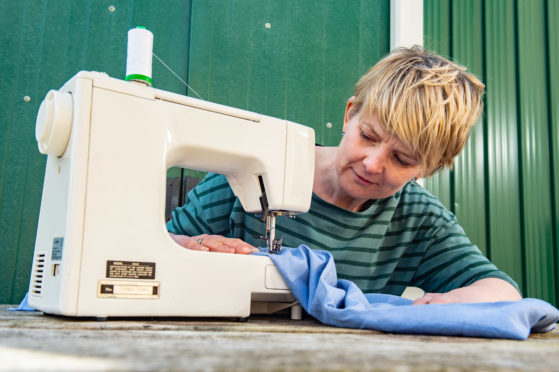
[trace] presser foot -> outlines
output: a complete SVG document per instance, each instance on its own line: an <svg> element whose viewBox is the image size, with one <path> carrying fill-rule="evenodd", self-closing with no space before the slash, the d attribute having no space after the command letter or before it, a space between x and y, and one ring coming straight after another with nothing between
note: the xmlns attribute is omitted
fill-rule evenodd
<svg viewBox="0 0 559 372"><path fill-rule="evenodd" d="M282 238L277 238L272 241L271 241L268 246L268 253L273 254L277 254L281 250L282 244Z"/></svg>
<svg viewBox="0 0 559 372"><path fill-rule="evenodd" d="M280 252L282 245L283 238L276 238L272 240L270 240L269 236L257 235L252 236L256 239L266 240L267 244L267 252L270 254L276 254Z"/></svg>

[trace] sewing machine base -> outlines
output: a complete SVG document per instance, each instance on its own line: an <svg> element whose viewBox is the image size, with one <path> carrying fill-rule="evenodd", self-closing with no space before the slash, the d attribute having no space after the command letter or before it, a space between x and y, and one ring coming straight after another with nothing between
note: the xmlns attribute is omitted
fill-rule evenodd
<svg viewBox="0 0 559 372"><path fill-rule="evenodd" d="M232 317L232 318L239 322L247 322L251 317L256 316L268 315L277 316L288 317L292 320L303 320L303 311L301 306L296 301L288 303L280 302L272 303L274 302L253 302L251 305L251 311L250 316ZM132 317L114 316L93 316L89 317L79 316L72 316L43 312L43 315L62 319L73 320L93 320L98 322L102 322L114 320L135 320L182 321L196 319L207 321L214 318L203 317L203 318L184 317L174 316L176 317L158 316L138 316ZM229 319L230 317L221 317L215 319Z"/></svg>

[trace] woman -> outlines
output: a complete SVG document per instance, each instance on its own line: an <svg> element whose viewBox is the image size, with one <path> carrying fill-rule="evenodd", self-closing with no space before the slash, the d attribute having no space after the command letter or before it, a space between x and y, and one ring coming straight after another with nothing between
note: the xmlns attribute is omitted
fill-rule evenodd
<svg viewBox="0 0 559 372"><path fill-rule="evenodd" d="M349 99L344 118L344 135L337 147L317 147L312 204L308 213L298 215L295 219L278 218L276 228L285 246L308 245L312 248L328 250L334 257L339 277L354 281L363 291L400 295L407 286L417 286L428 292L415 304L458 302L477 302L517 300L521 297L513 280L490 263L469 240L453 215L432 195L414 182L417 178L430 176L443 167L449 167L465 145L471 129L482 111L483 84L462 67L418 47L398 49L373 66L356 84L354 96ZM173 217L167 226L174 240L188 249L246 254L257 251L262 242L255 238L263 229L262 222L255 216L245 213L222 175L209 174L189 195L187 204L173 212Z"/></svg>

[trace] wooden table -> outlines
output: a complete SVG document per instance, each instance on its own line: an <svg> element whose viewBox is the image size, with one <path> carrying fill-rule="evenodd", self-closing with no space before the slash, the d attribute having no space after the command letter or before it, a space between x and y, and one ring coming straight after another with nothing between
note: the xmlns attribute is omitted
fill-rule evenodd
<svg viewBox="0 0 559 372"><path fill-rule="evenodd" d="M46 316L39 312L6 311L11 305L0 305L0 371L273 371L521 371L559 371L559 330L532 336L526 341L521 341L452 337L399 335L370 331L327 327L308 317L298 322L285 317L252 317L245 323L227 319L134 319L99 321Z"/></svg>

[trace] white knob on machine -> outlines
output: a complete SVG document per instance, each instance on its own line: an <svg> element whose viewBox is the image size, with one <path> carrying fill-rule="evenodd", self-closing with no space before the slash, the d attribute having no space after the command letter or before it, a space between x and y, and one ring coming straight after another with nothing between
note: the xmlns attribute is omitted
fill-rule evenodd
<svg viewBox="0 0 559 372"><path fill-rule="evenodd" d="M38 142L39 151L44 154L60 156L65 152L71 133L73 110L73 101L71 93L64 93L54 90L50 90L41 104L39 110L36 121L35 135Z"/></svg>

